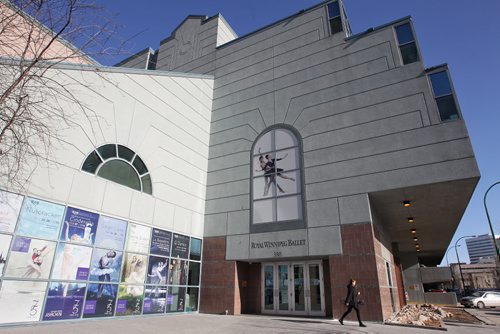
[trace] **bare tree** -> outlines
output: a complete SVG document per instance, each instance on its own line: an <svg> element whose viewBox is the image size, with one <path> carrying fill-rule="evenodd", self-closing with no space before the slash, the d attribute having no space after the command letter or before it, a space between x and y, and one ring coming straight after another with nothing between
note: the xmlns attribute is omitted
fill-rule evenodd
<svg viewBox="0 0 500 334"><path fill-rule="evenodd" d="M54 143L61 140L58 134L58 128L71 126L73 113L82 112L88 117L93 117L81 102L76 99L71 90L54 75L55 70L64 63L88 65L98 65L91 57L119 51L108 47L115 28L109 18L104 17L99 7L86 0L0 0L0 184L8 188L23 189L33 170L41 163L50 163ZM68 103L78 107L79 111L67 110Z"/></svg>

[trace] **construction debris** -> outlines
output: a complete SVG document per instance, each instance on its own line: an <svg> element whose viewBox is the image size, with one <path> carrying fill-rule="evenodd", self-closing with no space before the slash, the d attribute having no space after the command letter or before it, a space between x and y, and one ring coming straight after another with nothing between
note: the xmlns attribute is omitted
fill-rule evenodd
<svg viewBox="0 0 500 334"><path fill-rule="evenodd" d="M407 305L403 307L400 311L394 314L388 319L384 322L391 324L403 324L419 326L434 327L442 327L442 319L451 316L451 313L447 312L441 308L430 304L423 304L419 305Z"/></svg>

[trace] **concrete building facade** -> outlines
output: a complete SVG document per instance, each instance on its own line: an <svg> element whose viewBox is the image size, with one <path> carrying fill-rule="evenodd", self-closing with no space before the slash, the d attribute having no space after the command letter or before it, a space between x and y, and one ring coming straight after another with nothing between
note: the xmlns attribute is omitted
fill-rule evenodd
<svg viewBox="0 0 500 334"><path fill-rule="evenodd" d="M446 65L425 68L410 16L353 35L341 0L324 2L239 38L220 14L212 17L188 16L156 50L148 48L109 69L59 69L56 75L92 83L80 95L102 118L100 122L68 133L69 143L57 152L58 168L36 172L26 195L163 230L203 242L201 277L197 285L184 285L192 290L191 301L199 296L199 312L236 314L257 313L339 317L344 311L344 300L348 279L356 278L366 306L362 316L367 320L381 321L405 304L405 290L413 301L423 300L423 283L410 276L421 263L429 266L439 264L479 179L479 171ZM115 157L123 146L139 155L148 170L139 174L141 184L135 190L101 170L108 162L105 151L108 144L116 145ZM8 235L18 238L18 228ZM92 156L99 158L95 169Z"/></svg>

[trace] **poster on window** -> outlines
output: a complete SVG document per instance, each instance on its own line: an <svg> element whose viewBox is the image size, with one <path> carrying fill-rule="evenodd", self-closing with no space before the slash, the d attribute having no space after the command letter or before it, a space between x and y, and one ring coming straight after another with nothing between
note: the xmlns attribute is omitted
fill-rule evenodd
<svg viewBox="0 0 500 334"><path fill-rule="evenodd" d="M89 280L103 282L107 283L112 282L119 283L119 277L121 272L121 268L123 253L121 252L109 249L99 249L95 248L93 252L92 256Z"/></svg>
<svg viewBox="0 0 500 334"><path fill-rule="evenodd" d="M126 245L126 250L131 252L146 253L149 251L151 228L141 225L130 223L128 227Z"/></svg>
<svg viewBox="0 0 500 334"><path fill-rule="evenodd" d="M14 323L39 321L42 311L45 294L47 286L47 282L24 281L13 281L3 280L0 290L0 323Z"/></svg>
<svg viewBox="0 0 500 334"><path fill-rule="evenodd" d="M83 315L84 318L103 317L110 317L114 315L115 306L116 300L117 295L118 285L112 284L93 283L89 283L87 287L87 291L86 298Z"/></svg>
<svg viewBox="0 0 500 334"><path fill-rule="evenodd" d="M4 268L6 261L8 252L12 238L12 236L3 234L0 234L0 277L2 277L3 276Z"/></svg>
<svg viewBox="0 0 500 334"><path fill-rule="evenodd" d="M98 247L113 249L118 250L122 250L124 246L127 226L127 222L125 221L101 215L99 218L95 240L95 245Z"/></svg>
<svg viewBox="0 0 500 334"><path fill-rule="evenodd" d="M7 232L11 233L14 232L19 213L21 208L24 197L23 196L7 192L0 191L0 232Z"/></svg>
<svg viewBox="0 0 500 334"><path fill-rule="evenodd" d="M117 316L138 315L142 314L142 310L144 291L144 286L140 285L123 285L125 284L119 286L118 298L117 302L116 313Z"/></svg>
<svg viewBox="0 0 500 334"><path fill-rule="evenodd" d="M17 236L12 242L10 255L5 270L5 277L15 277L27 279L47 279L49 276L56 246L55 242Z"/></svg>
<svg viewBox="0 0 500 334"><path fill-rule="evenodd" d="M146 284L163 285L167 285L167 277L168 265L169 263L168 258L159 257L155 256L149 256L148 266L148 270L146 280Z"/></svg>
<svg viewBox="0 0 500 334"><path fill-rule="evenodd" d="M186 285L187 280L188 268L188 261L184 260L181 260L172 258L170 261L169 270L169 277L168 284L175 285Z"/></svg>
<svg viewBox="0 0 500 334"><path fill-rule="evenodd" d="M190 239L189 236L182 235L174 233L173 235L172 248L172 257L186 258L187 259L189 255L189 243Z"/></svg>
<svg viewBox="0 0 500 334"><path fill-rule="evenodd" d="M151 255L152 254L164 256L169 256L170 254L171 241L172 237L172 233L170 232L154 228L153 227L150 251Z"/></svg>
<svg viewBox="0 0 500 334"><path fill-rule="evenodd" d="M166 312L184 312L185 300L186 288L184 287L168 287L167 299L166 306Z"/></svg>
<svg viewBox="0 0 500 334"><path fill-rule="evenodd" d="M144 282L147 269L147 256L145 255L130 253L126 253L124 257L122 272L121 281L122 282L133 284L143 284Z"/></svg>
<svg viewBox="0 0 500 334"><path fill-rule="evenodd" d="M46 321L70 319L79 319L81 316L83 308L85 293L85 283L75 283L51 282L49 287L44 310L42 320Z"/></svg>
<svg viewBox="0 0 500 334"><path fill-rule="evenodd" d="M163 286L145 286L145 294L143 308L143 313L146 314L165 313L166 307L167 287Z"/></svg>
<svg viewBox="0 0 500 334"><path fill-rule="evenodd" d="M67 243L60 243L57 248L52 275L52 279L69 280L87 280L89 273L89 269L92 252L92 248L84 246Z"/></svg>
<svg viewBox="0 0 500 334"><path fill-rule="evenodd" d="M27 197L24 202L20 214L17 231L17 234L34 237L49 239L57 239L64 214L65 206Z"/></svg>
<svg viewBox="0 0 500 334"><path fill-rule="evenodd" d="M68 207L66 213L61 231L60 239L67 242L81 243L93 246L99 218L98 214L79 209Z"/></svg>

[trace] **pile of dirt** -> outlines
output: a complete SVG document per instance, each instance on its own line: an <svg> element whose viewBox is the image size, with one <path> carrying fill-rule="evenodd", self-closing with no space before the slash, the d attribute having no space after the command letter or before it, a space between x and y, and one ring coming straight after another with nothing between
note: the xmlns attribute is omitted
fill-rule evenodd
<svg viewBox="0 0 500 334"><path fill-rule="evenodd" d="M400 311L394 314L388 319L384 322L390 324L400 324L420 326L433 327L442 327L442 320L447 317L451 317L450 313L439 307L435 306L431 304L422 304L420 305L407 305L403 307Z"/></svg>

